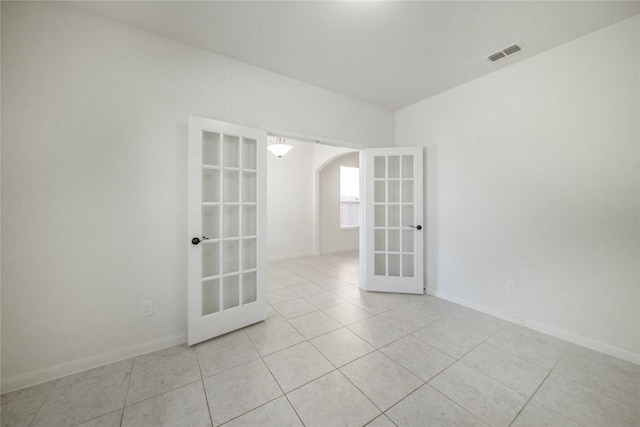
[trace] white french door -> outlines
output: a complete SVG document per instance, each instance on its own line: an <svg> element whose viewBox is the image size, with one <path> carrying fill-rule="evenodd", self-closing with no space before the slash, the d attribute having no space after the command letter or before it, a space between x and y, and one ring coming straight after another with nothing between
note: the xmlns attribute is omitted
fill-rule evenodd
<svg viewBox="0 0 640 427"><path fill-rule="evenodd" d="M265 292L266 250L265 240L266 226L266 132L199 117L189 117L188 170L188 344L191 345L266 319L266 296Z"/></svg>
<svg viewBox="0 0 640 427"><path fill-rule="evenodd" d="M423 152L421 147L367 149L363 151L363 173L364 201L362 256L364 257L364 266L361 276L362 289L373 291L420 294L424 293L423 272L423 241L425 231L423 227Z"/></svg>

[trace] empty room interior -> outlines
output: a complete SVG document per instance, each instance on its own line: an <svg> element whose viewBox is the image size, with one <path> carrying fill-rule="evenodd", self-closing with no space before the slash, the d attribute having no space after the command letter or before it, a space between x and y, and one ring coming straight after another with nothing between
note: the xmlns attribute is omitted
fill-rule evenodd
<svg viewBox="0 0 640 427"><path fill-rule="evenodd" d="M515 426L640 426L640 1L7 1L1 1L1 159L0 426Z"/></svg>

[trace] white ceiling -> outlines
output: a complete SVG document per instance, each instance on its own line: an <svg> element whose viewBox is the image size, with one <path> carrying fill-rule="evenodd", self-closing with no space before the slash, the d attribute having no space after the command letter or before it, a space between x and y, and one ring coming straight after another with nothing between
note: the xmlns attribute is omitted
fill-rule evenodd
<svg viewBox="0 0 640 427"><path fill-rule="evenodd" d="M444 1L316 1L139 1L117 1L95 2L67 2L70 6L208 50L365 101L395 110L631 16L640 13L640 1ZM486 62L483 56L513 44L521 40L528 49L495 63Z"/></svg>

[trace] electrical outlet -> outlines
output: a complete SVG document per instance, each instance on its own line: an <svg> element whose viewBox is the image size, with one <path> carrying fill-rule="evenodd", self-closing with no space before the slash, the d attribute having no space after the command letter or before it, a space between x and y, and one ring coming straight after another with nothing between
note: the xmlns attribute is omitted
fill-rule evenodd
<svg viewBox="0 0 640 427"><path fill-rule="evenodd" d="M141 304L141 316L145 317L147 316L151 316L153 313L153 303L152 299L147 301L143 301Z"/></svg>
<svg viewBox="0 0 640 427"><path fill-rule="evenodd" d="M506 283L506 291L510 293L516 293L516 281L514 280L507 280Z"/></svg>

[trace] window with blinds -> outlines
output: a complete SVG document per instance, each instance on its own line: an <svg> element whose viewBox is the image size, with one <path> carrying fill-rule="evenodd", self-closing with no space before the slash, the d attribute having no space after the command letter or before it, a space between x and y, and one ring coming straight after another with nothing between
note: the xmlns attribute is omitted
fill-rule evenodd
<svg viewBox="0 0 640 427"><path fill-rule="evenodd" d="M350 228L359 226L359 210L360 206L359 187L359 168L355 167L340 166L340 228Z"/></svg>

